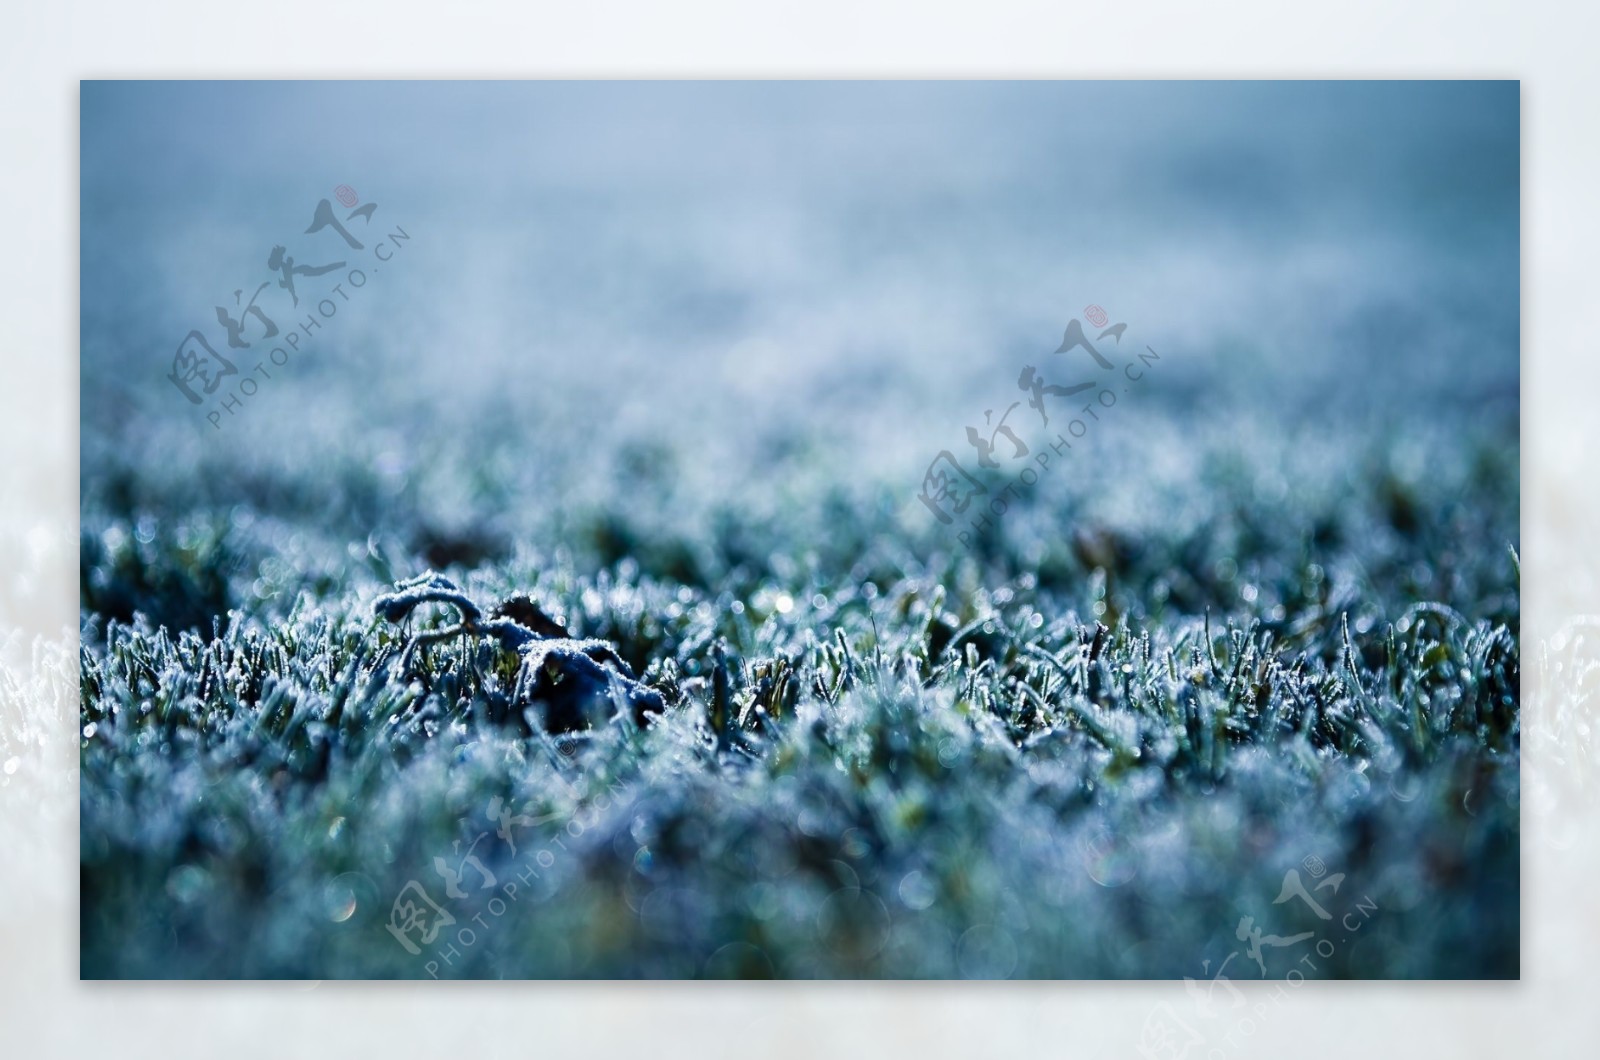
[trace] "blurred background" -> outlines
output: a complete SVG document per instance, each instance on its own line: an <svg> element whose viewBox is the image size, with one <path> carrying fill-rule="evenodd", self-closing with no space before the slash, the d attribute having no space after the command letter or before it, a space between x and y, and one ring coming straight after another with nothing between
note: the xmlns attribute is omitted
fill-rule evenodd
<svg viewBox="0 0 1600 1060"><path fill-rule="evenodd" d="M964 449L964 428L1016 399L1019 366L1037 364L1056 382L1069 358L1051 358L1067 321L1095 302L1163 356L1147 387L1088 439L1085 459L1134 460L1127 474L1100 475L1096 503L1149 506L1146 478L1185 473L1173 455L1194 432L1251 435L1250 445L1341 448L1352 440L1490 424L1514 447L1518 396L1519 93L1516 82L695 83L85 82L82 89L82 463L85 504L173 476L227 500L242 476L277 480L348 458L380 476L375 486L447 522L517 521L507 506L604 503L629 488L628 468L757 505L747 485L818 472L836 484L878 487L920 527L929 520L914 494L937 452ZM413 237L386 266L217 429L166 378L179 342L195 327L227 354L215 312L276 278L266 259L281 244L305 266L354 256L331 231L301 234L340 184L377 209L349 223L353 237L400 228ZM274 285L257 302L286 332L306 316ZM504 487L497 502L462 481L461 466ZM297 280L323 297L344 273Z"/></svg>

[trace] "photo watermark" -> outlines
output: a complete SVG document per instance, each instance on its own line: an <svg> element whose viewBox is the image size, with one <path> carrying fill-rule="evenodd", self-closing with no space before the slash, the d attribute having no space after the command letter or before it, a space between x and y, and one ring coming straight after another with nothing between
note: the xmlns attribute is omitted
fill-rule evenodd
<svg viewBox="0 0 1600 1060"><path fill-rule="evenodd" d="M1147 368L1161 357L1148 345L1129 360L1120 353L1127 323L1110 324L1110 315L1097 303L1084 308L1084 317L1094 331L1093 339L1078 318L1071 319L1053 356L1083 351L1103 375L1085 380L1078 376L1069 386L1049 381L1038 366L1023 365L1015 386L1028 396L1026 404L1040 419L1034 431L1048 431L1055 422L1056 437L1040 443L1036 433L1031 446L1009 421L1024 401L1013 401L996 420L993 409L984 410L984 427L966 426L966 440L976 453L976 467L970 472L949 449L939 452L927 469L917 497L941 524L949 526L961 518L969 525L956 536L968 550L974 547L974 533L994 526L991 517L1003 517L1020 488L1032 488L1052 467L1052 460L1066 455L1119 400L1144 380ZM1085 402L1080 410L1062 409L1072 397ZM975 517L967 515L975 498L990 497L979 505Z"/></svg>
<svg viewBox="0 0 1600 1060"><path fill-rule="evenodd" d="M442 884L442 902L418 879L407 880L393 901L385 929L409 955L423 959L423 972L437 980L475 947L531 886L537 885L567 850L565 838L576 840L608 810L624 806L624 787L614 783L592 801L567 813L528 814L516 812L508 802L497 796L489 801L484 816L493 831L470 818L463 818L464 836L453 843L451 853L432 857L433 872ZM542 842L518 842L518 829L533 829L558 821L557 829Z"/></svg>
<svg viewBox="0 0 1600 1060"><path fill-rule="evenodd" d="M364 269L346 258L315 264L301 264L283 244L273 246L265 262L276 278L263 280L246 299L244 287L234 291L232 305L215 305L217 329L211 334L220 341L225 333L225 355L199 328L191 330L177 346L167 378L193 406L209 406L205 418L220 431L225 413L231 419L260 388L260 381L274 378L268 364L282 369L293 354L307 351L326 320L332 319L354 290L358 290L413 237L397 224L369 247L347 227L360 218L364 229L370 230L378 204L373 201L360 206L357 192L343 183L333 193L346 213L336 210L328 198L318 201L305 236L326 231L341 238L347 251L365 252L372 260ZM332 288L323 285L315 289L306 281L334 273ZM263 306L263 294L271 289L272 304ZM285 330L278 325L286 310L289 315ZM254 367L239 367L251 357L257 357ZM289 300L287 309L282 305L285 294Z"/></svg>
<svg viewBox="0 0 1600 1060"><path fill-rule="evenodd" d="M1362 894L1336 913L1328 908L1345 880L1344 872L1330 874L1323 859L1313 854L1285 873L1275 906L1298 900L1324 924L1324 928L1284 936L1264 929L1250 914L1240 917L1234 937L1245 946L1231 951L1212 972L1210 959L1202 963L1203 981L1184 975L1184 982L1200 1029L1180 1016L1170 1003L1163 1002L1151 1008L1142 1027L1137 1052L1148 1060L1187 1060L1197 1046L1205 1060L1224 1060L1244 1041L1252 1037L1294 990L1322 969L1317 960L1328 961L1365 926L1379 908L1374 899ZM1257 980L1265 980L1276 957L1290 962L1280 977L1274 968L1272 977L1278 983L1266 999L1249 1004L1244 994L1226 974L1231 963L1239 957L1247 976L1253 964ZM1218 987L1226 993L1226 1009L1217 1002ZM1335 938L1334 929L1344 932Z"/></svg>

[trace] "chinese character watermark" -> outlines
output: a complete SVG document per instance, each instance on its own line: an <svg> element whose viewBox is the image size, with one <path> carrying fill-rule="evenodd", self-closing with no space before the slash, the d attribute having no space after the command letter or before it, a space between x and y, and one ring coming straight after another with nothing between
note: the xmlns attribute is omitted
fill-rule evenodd
<svg viewBox="0 0 1600 1060"><path fill-rule="evenodd" d="M1093 337L1078 318L1071 319L1053 356L1084 353L1096 373L1113 372L1110 381L1099 374L1086 378L1074 371L1063 382L1048 377L1042 366L1023 365L1015 386L1028 398L1011 402L996 416L996 407L984 410L983 426L967 425L966 441L976 454L970 471L950 449L941 450L929 465L916 496L941 525L954 525L958 518L968 523L956 536L969 549L975 546L973 534L993 527L992 517L1003 516L1022 488L1032 487L1053 467L1052 460L1063 457L1119 399L1116 375L1121 374L1123 394L1143 381L1146 368L1161 357L1149 346L1125 360L1120 369L1108 352L1120 358L1126 323L1109 324L1110 317L1102 307L1090 304L1083 313L1095 330ZM1067 416L1055 439L1030 442L1019 433L1011 417L1024 405L1038 415L1040 431ZM1082 409L1074 411L1067 399L1086 394ZM974 500L980 501L970 516Z"/></svg>
<svg viewBox="0 0 1600 1060"><path fill-rule="evenodd" d="M258 394L261 381L274 378L268 365L283 368L293 355L309 350L317 331L351 299L351 292L365 287L382 262L390 261L412 236L399 225L379 235L370 250L371 261L365 269L342 257L311 264L299 262L287 244L274 245L264 260L272 278L260 282L246 300L246 287L235 289L231 305L215 305L219 345L199 329L192 329L177 346L167 378L192 406L212 406L204 414L215 430L222 428L224 414L231 418L242 410L244 401ZM348 212L341 215L327 198L318 201L305 237L328 231L339 236L348 250L367 251L367 246L348 227L359 219L363 228L371 230L378 203L357 206L359 197L350 185L339 185L334 195ZM330 287L309 282L329 274L343 274ZM284 329L279 327L285 294L289 313ZM308 304L301 311L302 295Z"/></svg>
<svg viewBox="0 0 1600 1060"><path fill-rule="evenodd" d="M1233 935L1244 946L1231 951L1212 969L1211 959L1202 960L1202 979L1184 976L1185 989L1193 1008L1191 1023L1165 1002L1153 1007L1141 1028L1138 1052L1150 1060L1184 1060L1196 1046L1205 1047L1204 1056L1228 1055L1226 1050L1251 1037L1289 995L1287 989L1302 986L1308 971L1315 976L1321 967L1316 959L1330 960L1344 943L1361 930L1379 907L1370 897L1360 896L1337 916L1328 907L1345 880L1345 873L1329 874L1323 859L1311 854L1296 868L1287 869L1273 907L1299 900L1326 927L1287 935L1258 926L1255 916L1241 916ZM1236 958L1246 970L1254 967L1256 980L1268 980L1270 964L1288 962L1287 971L1271 973L1278 984L1265 999L1252 1004L1227 973ZM1328 931L1332 926L1344 931L1336 940ZM1309 888L1300 868L1315 882Z"/></svg>
<svg viewBox="0 0 1600 1060"><path fill-rule="evenodd" d="M442 901L419 879L408 880L395 898L385 928L410 956L425 957L422 969L433 979L456 964L522 896L525 889L541 881L567 847L566 838L577 839L604 812L621 804L622 787L613 784L587 808L592 812L587 824L580 816L582 806L568 814L552 813L537 815L517 812L498 795L489 801L484 817L490 827L481 827L476 820L463 819L467 835L453 842L449 856L436 855L432 860L436 889L442 886ZM559 828L541 844L518 847L518 830L531 830L562 818Z"/></svg>

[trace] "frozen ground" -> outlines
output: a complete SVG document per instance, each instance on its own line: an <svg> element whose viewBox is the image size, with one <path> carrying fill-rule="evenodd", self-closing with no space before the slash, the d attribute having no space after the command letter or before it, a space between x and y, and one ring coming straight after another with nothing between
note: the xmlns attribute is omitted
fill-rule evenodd
<svg viewBox="0 0 1600 1060"><path fill-rule="evenodd" d="M1515 86L533 86L84 87L81 940L85 976L1190 976L1279 977L1309 953L1319 975L1429 977L1517 975L1519 747L1517 117ZM166 377L177 341L267 278L266 251L286 243L311 264L339 238L300 234L341 181L378 208L351 233L382 232L395 254L234 410L189 402ZM546 705L513 696L517 657L479 636L447 638L399 672L404 637L451 619L449 608L385 622L376 597L429 567L446 572L482 607L527 592L575 635L605 639L667 706L653 718L552 734ZM1145 347L1160 353L1065 453L1050 444L1075 418L1064 398L1048 431L1025 403L1011 418L1038 479L966 545L916 499L925 469L942 449L976 463L964 429L1015 401L1024 364L1063 384L1088 356L1051 353L1092 302L1129 328L1101 345L1121 367ZM386 928L413 879L453 922L414 954ZM1299 943L1249 954L1240 920Z"/></svg>

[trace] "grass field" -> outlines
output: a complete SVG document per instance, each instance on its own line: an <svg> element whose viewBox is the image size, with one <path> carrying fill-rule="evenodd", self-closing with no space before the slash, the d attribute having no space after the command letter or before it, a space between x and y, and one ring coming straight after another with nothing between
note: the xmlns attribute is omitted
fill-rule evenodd
<svg viewBox="0 0 1600 1060"><path fill-rule="evenodd" d="M414 878L444 901L432 861L481 835L480 864L503 885L547 850L551 864L446 972L460 975L1179 976L1226 955L1239 916L1277 916L1284 935L1319 926L1313 912L1272 906L1286 871L1313 855L1347 876L1340 897L1369 896L1381 912L1363 943L1340 949L1323 975L1514 975L1517 949L1518 651L1514 448L1428 453L1414 478L1370 455L1369 475L1292 484L1268 501L1260 481L1283 473L1260 455L1248 469L1215 453L1209 473L1171 498L1188 516L1135 531L1091 520L1050 524L1072 499L1008 513L984 557L897 524L887 499L827 492L793 502L794 520L764 523L713 504L704 536L675 537L628 523L649 505L632 489L628 509L587 512L580 531L527 535L560 548L441 537L391 507L381 536L315 514L319 491L276 482L241 511L190 510L166 525L108 507L84 532L83 835L85 975L375 976L424 974L432 954L411 955L383 929L404 884ZM553 681L513 698L520 657L487 634L459 634L419 648L406 674L398 656L408 636L456 621L455 607L426 604L390 623L373 610L384 589L440 565L481 608L525 592L574 636L604 639L665 706L637 721L626 692L551 663ZM497 893L469 870L453 915L467 925ZM354 469L333 491L353 501L376 488ZM533 823L505 827L493 805Z"/></svg>
<svg viewBox="0 0 1600 1060"><path fill-rule="evenodd" d="M156 310L85 305L81 573L81 946L84 977L1195 977L1516 977L1519 951L1519 510L1513 106L1510 192L1486 178L1406 230L1427 255L1390 252L1361 233L1302 255L1276 233L1219 250L1194 232L1138 235L1143 252L1205 245L1257 284L1227 304L1263 306L1253 331L1233 317L1146 311L1127 332L1162 352L1145 380L980 533L938 523L916 497L925 466L1031 363L1059 370L1050 341L1089 298L1032 300L1034 289L938 305L965 281L955 258L900 269L914 214L822 210L857 269L837 281L863 303L857 320L815 275L739 266L707 278L691 244L705 217L637 236L657 257L640 265L605 238L515 273L545 322L519 342L438 342L403 287L381 288L221 431L190 411L157 372L118 376L119 322ZM973 364L928 336L1027 303ZM422 214L410 269L442 277L464 254ZM656 329L629 353L608 332L583 343L571 322L615 313ZM138 193L89 184L85 212L139 230ZM817 310L785 356L731 335ZM1477 136L1448 125L1424 163L1438 173ZM85 272L125 288L119 238ZM1141 281L1135 309L1187 287L1160 277ZM1046 274L1053 249L1017 236L1009 244ZM1274 207L1230 203L1207 184L1208 218ZM1014 222L974 209L957 234ZM1393 237L1387 218L1344 205L1347 215ZM928 316L911 332L892 310L907 303ZM1024 436L1036 455L1062 426ZM860 335L901 348L873 359Z"/></svg>

